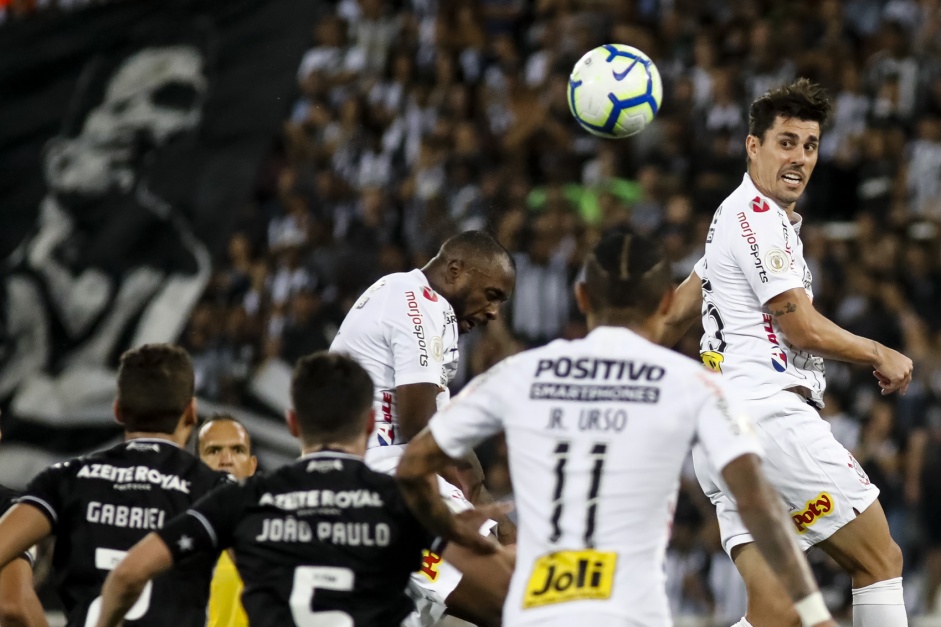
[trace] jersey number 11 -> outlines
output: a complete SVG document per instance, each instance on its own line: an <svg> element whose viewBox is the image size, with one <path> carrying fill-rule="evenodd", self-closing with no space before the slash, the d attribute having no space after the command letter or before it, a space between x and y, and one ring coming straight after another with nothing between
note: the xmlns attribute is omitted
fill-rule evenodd
<svg viewBox="0 0 941 627"><path fill-rule="evenodd" d="M598 494L606 454L607 444L598 443L593 445L591 452L593 463L591 473L591 481L587 499L587 513L584 538L584 545L588 548L594 548L594 540ZM567 441L560 441L554 452L556 459L555 474L556 480L553 495L553 513L551 521L553 531L549 539L553 543L558 542L562 534L560 524L563 508L562 494L565 482L565 471L570 452L571 443Z"/></svg>

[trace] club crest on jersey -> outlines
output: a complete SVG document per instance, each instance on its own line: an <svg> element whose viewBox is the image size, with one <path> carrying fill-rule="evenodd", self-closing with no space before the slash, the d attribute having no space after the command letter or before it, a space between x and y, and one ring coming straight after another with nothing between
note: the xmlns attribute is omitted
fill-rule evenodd
<svg viewBox="0 0 941 627"><path fill-rule="evenodd" d="M869 477L855 457L850 453L848 453L849 458L848 467L854 469L862 485L866 485L867 486L871 484Z"/></svg>
<svg viewBox="0 0 941 627"><path fill-rule="evenodd" d="M435 291L429 287L425 286L422 289L422 295L428 300L432 302L438 302L438 296Z"/></svg>
<svg viewBox="0 0 941 627"><path fill-rule="evenodd" d="M763 200L757 195L751 202L752 210L757 213L763 213L769 211L770 207L767 202Z"/></svg>
<svg viewBox="0 0 941 627"><path fill-rule="evenodd" d="M806 532L808 527L812 526L819 518L830 515L833 511L835 507L833 499L828 493L824 492L808 502L802 512L792 512L791 516L795 524L797 531L802 534Z"/></svg>

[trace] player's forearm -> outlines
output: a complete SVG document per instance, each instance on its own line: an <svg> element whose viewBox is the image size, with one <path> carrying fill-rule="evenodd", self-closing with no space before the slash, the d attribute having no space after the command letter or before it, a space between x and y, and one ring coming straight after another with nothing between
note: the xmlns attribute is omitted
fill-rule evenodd
<svg viewBox="0 0 941 627"><path fill-rule="evenodd" d="M122 567L124 562L109 574L102 589L102 604L97 627L114 627L120 624L124 617L140 596L148 580L132 573Z"/></svg>
<svg viewBox="0 0 941 627"><path fill-rule="evenodd" d="M510 520L509 515L504 515L494 518L497 524L496 533L498 541L502 545L514 545L517 541L517 532L516 525ZM477 500L471 502L478 507L496 502L485 486L482 486L479 492Z"/></svg>
<svg viewBox="0 0 941 627"><path fill-rule="evenodd" d="M743 507L739 502L741 518L754 539L757 547L766 561L779 578L792 599L796 602L819 590L808 565L793 536L793 529L789 528L783 507L776 496L769 493L761 503L754 502Z"/></svg>
<svg viewBox="0 0 941 627"><path fill-rule="evenodd" d="M877 342L851 333L812 309L809 303L794 303L789 301L772 309L771 314L778 322L788 342L797 348L823 358L859 364L876 364L879 359L879 352L883 347ZM810 309L802 312L801 307Z"/></svg>
<svg viewBox="0 0 941 627"><path fill-rule="evenodd" d="M675 346L701 316L702 300L701 278L693 271L677 288L674 293L674 299L669 312L664 321L663 335L660 344L667 347Z"/></svg>
<svg viewBox="0 0 941 627"><path fill-rule="evenodd" d="M41 604L34 589L31 564L26 559L17 559L0 572L0 624L4 627L49 627Z"/></svg>
<svg viewBox="0 0 941 627"><path fill-rule="evenodd" d="M409 507L419 522L431 533L441 538L450 538L453 524L453 515L440 496L436 476L432 474L422 475L413 475L398 473L396 477L401 491Z"/></svg>

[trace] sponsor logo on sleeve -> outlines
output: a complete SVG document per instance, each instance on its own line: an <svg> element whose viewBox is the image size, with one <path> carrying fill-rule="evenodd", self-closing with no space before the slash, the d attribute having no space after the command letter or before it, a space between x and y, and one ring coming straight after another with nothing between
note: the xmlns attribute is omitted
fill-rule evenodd
<svg viewBox="0 0 941 627"><path fill-rule="evenodd" d="M436 336L432 338L430 345L432 358L440 363L443 359L443 342L441 336Z"/></svg>
<svg viewBox="0 0 941 627"><path fill-rule="evenodd" d="M428 348L428 343L426 339L421 310L419 309L416 294L412 291L407 291L406 295L408 315L413 327L412 333L416 338L419 351L419 362L421 366L428 366L429 361Z"/></svg>
<svg viewBox="0 0 941 627"><path fill-rule="evenodd" d="M784 251L778 248L772 248L765 254L764 262L770 272L777 274L782 274L787 272L791 266L791 261L789 255Z"/></svg>
<svg viewBox="0 0 941 627"><path fill-rule="evenodd" d="M763 200L757 195L751 202L752 210L756 213L763 213L769 211L770 207L767 202Z"/></svg>
<svg viewBox="0 0 941 627"><path fill-rule="evenodd" d="M808 528L814 525L818 519L831 514L835 507L833 499L828 493L824 492L808 502L803 510L798 512L792 512L791 516L798 532L802 534L806 532Z"/></svg>
<svg viewBox="0 0 941 627"><path fill-rule="evenodd" d="M429 287L425 286L422 289L422 294L424 298L432 302L438 302L438 296L435 291Z"/></svg>
<svg viewBox="0 0 941 627"><path fill-rule="evenodd" d="M780 345L773 327L772 318L770 314L765 313L763 316L763 330L771 346L771 364L775 371L782 373L787 370L787 354Z"/></svg>
<svg viewBox="0 0 941 627"><path fill-rule="evenodd" d="M714 351L706 351L701 354L701 358L705 366L711 370L720 373L722 372L721 365L724 361L724 357L721 353Z"/></svg>
<svg viewBox="0 0 941 627"><path fill-rule="evenodd" d="M436 581L439 575L439 566L442 560L441 556L426 549L423 552L422 565L419 571L429 580L433 582Z"/></svg>
<svg viewBox="0 0 941 627"><path fill-rule="evenodd" d="M769 280L765 269L763 265L755 232L749 224L747 215L743 212L739 212L737 215L741 233L741 237L745 239L749 247L750 254L753 258L753 263L755 268L758 272L761 283L768 283Z"/></svg>

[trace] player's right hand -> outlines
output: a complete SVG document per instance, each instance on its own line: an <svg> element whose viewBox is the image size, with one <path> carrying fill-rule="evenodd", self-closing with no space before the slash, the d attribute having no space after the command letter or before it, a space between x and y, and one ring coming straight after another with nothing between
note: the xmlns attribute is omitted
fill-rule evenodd
<svg viewBox="0 0 941 627"><path fill-rule="evenodd" d="M500 518L507 514L514 506L510 503L493 503L458 513L453 518L454 522L446 539L479 554L485 555L495 553L500 545L490 536L484 536L480 534L480 527L489 519Z"/></svg>
<svg viewBox="0 0 941 627"><path fill-rule="evenodd" d="M877 361L873 364L875 368L874 375L879 382L882 395L887 395L897 391L905 395L912 377L913 363L911 359L896 351L882 345L878 345Z"/></svg>

